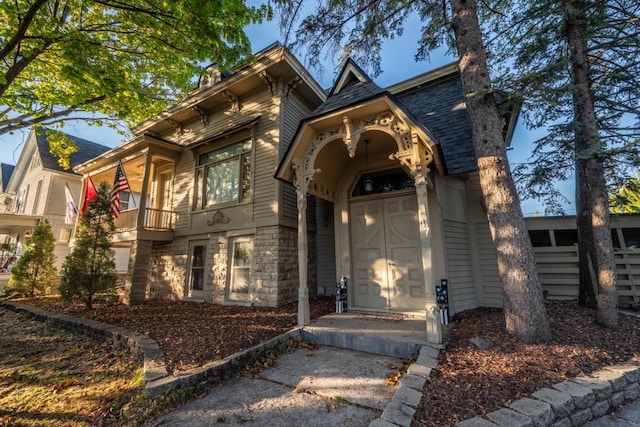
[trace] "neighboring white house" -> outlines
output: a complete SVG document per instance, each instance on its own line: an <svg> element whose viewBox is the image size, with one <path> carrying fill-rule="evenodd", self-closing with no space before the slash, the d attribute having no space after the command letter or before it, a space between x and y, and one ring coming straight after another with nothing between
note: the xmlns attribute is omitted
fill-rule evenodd
<svg viewBox="0 0 640 427"><path fill-rule="evenodd" d="M81 191L82 177L71 169L66 170L58 164L58 159L50 153L49 142L44 134L39 134L32 130L25 143L16 165L11 169L10 165L2 165L2 193L0 193L0 205L2 209L0 216L0 233L2 237L3 249L2 253L3 263L0 267L9 270L12 264L9 260L18 258L22 252L22 245L39 221L46 218L51 223L56 242L56 267L59 271L65 258L69 253L69 244L75 223L75 217L70 221L65 219L67 211L67 199L64 187L68 187L76 205L78 205ZM68 135L77 144L79 151L70 155L70 165L73 167L105 152L111 148L87 140Z"/></svg>

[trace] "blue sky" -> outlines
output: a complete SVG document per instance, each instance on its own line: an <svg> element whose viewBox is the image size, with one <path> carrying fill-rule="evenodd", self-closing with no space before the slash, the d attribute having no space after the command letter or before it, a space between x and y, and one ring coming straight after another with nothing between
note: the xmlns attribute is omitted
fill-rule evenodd
<svg viewBox="0 0 640 427"><path fill-rule="evenodd" d="M416 62L414 58L421 24L416 16L407 21L403 36L385 43L382 50L382 74L373 80L380 86L385 87L423 73L454 61L453 57L446 54L444 50L433 52L429 61ZM110 147L115 147L123 142L121 135L105 127L88 127L81 122L66 123L64 131L70 134L94 141ZM528 130L520 123L516 128L512 142L513 149L509 151L509 157L512 168L518 163L525 161L533 149L532 142L544 135L544 130ZM281 38L275 21L253 26L247 27L247 33L251 40L254 51L258 51ZM22 145L26 139L28 131L0 136L0 162L4 163L15 164L19 157ZM324 73L320 74L314 70L309 70L324 89L332 86L338 64L327 58ZM537 201L529 200L522 202L522 209L525 216L532 216L538 211L543 214L544 207ZM561 190L569 200L573 201L573 182L561 183ZM575 214L575 206L572 204L565 207L567 214ZM306 65L302 54L296 54L302 63Z"/></svg>

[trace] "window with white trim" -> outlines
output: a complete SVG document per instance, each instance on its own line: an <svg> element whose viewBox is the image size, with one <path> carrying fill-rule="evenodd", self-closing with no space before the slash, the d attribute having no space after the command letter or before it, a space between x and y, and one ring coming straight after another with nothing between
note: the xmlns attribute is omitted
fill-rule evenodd
<svg viewBox="0 0 640 427"><path fill-rule="evenodd" d="M59 233L59 241L62 242L66 243L70 242L71 236L71 232L72 232L71 228L61 227Z"/></svg>
<svg viewBox="0 0 640 427"><path fill-rule="evenodd" d="M252 140L248 139L237 143L199 155L196 171L196 187L195 209L201 209L222 204L236 202L243 202L249 200L251 196L251 182Z"/></svg>
<svg viewBox="0 0 640 427"><path fill-rule="evenodd" d="M229 299L248 299L253 291L252 278L252 263L254 242L252 236L239 236L231 239L230 244L230 266L229 289Z"/></svg>
<svg viewBox="0 0 640 427"><path fill-rule="evenodd" d="M206 252L206 244L202 242L191 243L188 276L188 285L187 296L192 297L202 297L202 293L204 288Z"/></svg>

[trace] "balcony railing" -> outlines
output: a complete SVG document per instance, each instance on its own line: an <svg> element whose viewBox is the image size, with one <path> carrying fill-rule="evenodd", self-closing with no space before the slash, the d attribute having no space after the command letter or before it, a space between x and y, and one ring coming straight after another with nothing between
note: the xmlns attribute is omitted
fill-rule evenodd
<svg viewBox="0 0 640 427"><path fill-rule="evenodd" d="M145 208L144 229L155 230L173 230L173 222L174 212L165 210L150 208ZM137 224L138 209L133 209L121 212L120 216L115 219L116 230L128 230L135 229Z"/></svg>

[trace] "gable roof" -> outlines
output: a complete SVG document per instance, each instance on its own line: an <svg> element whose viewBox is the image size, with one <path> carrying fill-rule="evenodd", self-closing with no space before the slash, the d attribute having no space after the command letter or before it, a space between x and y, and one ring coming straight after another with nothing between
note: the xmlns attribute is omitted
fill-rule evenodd
<svg viewBox="0 0 640 427"><path fill-rule="evenodd" d="M318 118L358 104L376 99L382 99L400 109L427 133L435 142L442 157L446 174L454 175L471 172L477 169L475 152L472 140L470 119L467 110L464 93L457 63L447 65L383 89L376 85L357 64L348 58L326 101L301 121L296 134L302 129L303 124Z"/></svg>
<svg viewBox="0 0 640 427"><path fill-rule="evenodd" d="M2 187L2 191L6 191L5 190L8 184L10 178L15 168L15 166L10 164L0 163L1 183Z"/></svg>
<svg viewBox="0 0 640 427"><path fill-rule="evenodd" d="M70 169L66 170L59 165L57 157L50 153L50 145L45 135L36 134L36 144L43 168L56 171L71 173L73 168L110 150L111 148L91 141L67 134L68 137L75 142L78 147L78 151L70 155L69 159L70 165Z"/></svg>
<svg viewBox="0 0 640 427"><path fill-rule="evenodd" d="M364 101L387 92L373 82L363 70L349 58L345 62L337 80L330 92L327 99L307 117L314 117L346 107L355 103Z"/></svg>

